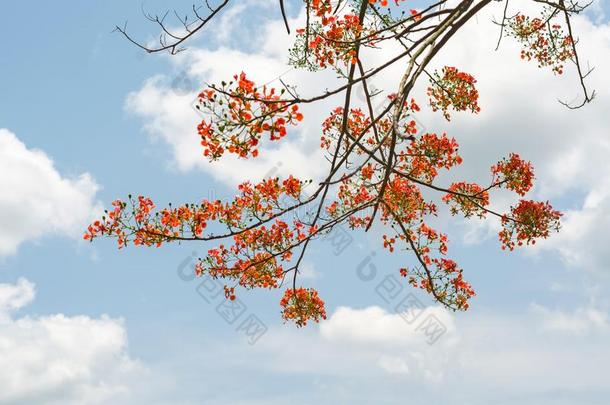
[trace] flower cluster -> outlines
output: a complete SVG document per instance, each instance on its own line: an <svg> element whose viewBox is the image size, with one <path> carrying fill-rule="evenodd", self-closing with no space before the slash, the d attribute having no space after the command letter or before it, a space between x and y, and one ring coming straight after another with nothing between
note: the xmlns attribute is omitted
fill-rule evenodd
<svg viewBox="0 0 610 405"><path fill-rule="evenodd" d="M258 155L257 145L264 134L268 134L270 141L279 140L287 134L287 125L295 125L304 118L299 111L298 106L281 99L282 90L279 95L275 89L264 86L260 90L242 73L234 76L234 81L227 83L223 82L220 88L211 86L199 94L197 108L205 114L206 118L199 124L198 129L205 155L211 160L217 160L227 151L243 158L250 156L254 157Z"/></svg>
<svg viewBox="0 0 610 405"><path fill-rule="evenodd" d="M346 151L348 146L357 141L359 146L355 148L355 154L363 154L368 152L363 148L381 149L384 154L388 153L392 143L392 132L394 128L394 118L391 112L386 117L378 119L374 126L377 131L373 131L373 125L368 114L358 108L352 108L347 115L347 124L343 124L344 107L336 107L324 121L322 125L321 148L329 151L333 151L341 139L341 152ZM413 98L409 101L405 101L397 127L398 136L394 146L399 147L403 144L408 144L407 140L413 139L418 132L417 123L411 116L412 112L417 112L421 109ZM390 102L395 102L396 95L392 94L387 97ZM402 152L401 159L405 156Z"/></svg>
<svg viewBox="0 0 610 405"><path fill-rule="evenodd" d="M420 21L423 17L423 15L418 10L414 9L410 9L410 13L414 21Z"/></svg>
<svg viewBox="0 0 610 405"><path fill-rule="evenodd" d="M476 183L456 182L449 187L450 192L443 197L443 201L450 205L450 210L453 216L460 212L467 218L475 215L482 218L487 214L485 207L489 205L489 193Z"/></svg>
<svg viewBox="0 0 610 405"><path fill-rule="evenodd" d="M535 244L537 238L547 238L551 230L558 231L560 227L560 221L561 213L553 209L551 205L547 202L542 202L527 200L520 200L516 206L511 208L511 219L505 216L501 219L503 228L499 234L499 238L502 244L502 249L506 249L513 250L515 246Z"/></svg>
<svg viewBox="0 0 610 405"><path fill-rule="evenodd" d="M436 206L431 203L427 203L422 196L420 188L410 181L400 176L391 176L383 196L383 200L381 221L386 223L394 219L397 219L404 223L413 223L427 214L432 214L436 212Z"/></svg>
<svg viewBox="0 0 610 405"><path fill-rule="evenodd" d="M491 168L493 176L493 183L514 191L521 196L525 195L532 187L534 178L533 167L530 162L522 160L518 154L511 153L508 158L505 158Z"/></svg>
<svg viewBox="0 0 610 405"><path fill-rule="evenodd" d="M118 244L119 249L127 245L127 236L121 226L121 218L126 207L126 203L120 200L116 200L112 202L113 209L111 211L105 210L105 215L99 220L97 220L88 226L87 230L83 237L84 240L92 241L96 236L117 236ZM142 209L139 210L138 216L147 215L154 206L151 200L141 196L139 198Z"/></svg>
<svg viewBox="0 0 610 405"><path fill-rule="evenodd" d="M436 293L441 301L446 302L451 306L458 310L466 310L470 307L468 300L476 295L475 291L470 284L463 279L463 270L459 268L456 262L452 260L443 258L439 259L433 259L433 263L434 273L433 277L423 279L421 283L421 287L431 293L433 287L430 286L430 278L436 286Z"/></svg>
<svg viewBox="0 0 610 405"><path fill-rule="evenodd" d="M369 1L369 4L375 4L379 1L379 4L383 7L387 7L389 3L388 4L388 0L367 0ZM406 1L404 0L394 0L396 6L398 6L399 5L401 1Z"/></svg>
<svg viewBox="0 0 610 405"><path fill-rule="evenodd" d="M532 18L522 14L518 14L510 20L508 27L507 34L516 38L523 46L521 53L521 59L529 61L533 59L538 62L538 67L551 67L553 72L559 75L563 73L565 60L566 61L574 57L573 40L571 36L563 33L562 27L558 24L551 24L547 18Z"/></svg>
<svg viewBox="0 0 610 405"><path fill-rule="evenodd" d="M307 237L303 224L295 220L292 226L277 218L272 225L268 227L264 225L252 229L248 229L233 236L233 244L228 247L222 244L218 247L208 250L207 256L199 261L195 269L198 275L207 274L214 278L221 278L227 280L233 280L242 287L249 288L277 288L284 275L282 263L290 260L292 256L291 249Z"/></svg>
<svg viewBox="0 0 610 405"><path fill-rule="evenodd" d="M465 111L469 110L474 113L478 113L481 109L478 105L478 92L475 86L476 80L470 74L460 71L454 67L445 66L442 70L442 75L435 71L433 75L432 83L427 92L430 99L430 104L433 111L441 110L445 118L449 121L450 117L448 110L450 106L456 111Z"/></svg>
<svg viewBox="0 0 610 405"><path fill-rule="evenodd" d="M286 290L283 297L280 302L282 309L282 318L287 321L289 320L295 322L298 327L303 327L311 320L318 322L322 319L326 319L326 313L323 301L319 298L318 293L314 288L304 288L300 287L295 289L291 288Z"/></svg>
<svg viewBox="0 0 610 405"><path fill-rule="evenodd" d="M448 261L451 263L443 263L437 264L437 268L442 269L445 273L453 276L448 284L450 288L448 295L453 297L455 308L461 310L467 310L469 306L468 300L476 295L475 291L470 284L463 279L463 269L457 269L457 265L452 261Z"/></svg>
<svg viewBox="0 0 610 405"><path fill-rule="evenodd" d="M119 200L113 202L113 210L109 211L99 220L90 225L84 237L88 241L100 236L116 237L120 248L132 241L134 245L159 246L166 242L189 239L204 240L208 237L203 233L209 222L214 221L224 225L231 230L238 228L242 230L277 216L284 210L300 203L304 182L291 176L281 182L278 178L266 179L254 185L248 182L239 185L239 193L230 203L223 203L219 200L212 201L205 199L199 204L187 204L177 207L167 207L154 212L155 206L150 198L140 196L136 199L131 198L126 202Z"/></svg>
<svg viewBox="0 0 610 405"><path fill-rule="evenodd" d="M389 5L389 1L387 0L368 0L369 4L374 5L378 3L379 3L381 7L388 7ZM414 9L410 9L410 15L411 13L413 19L416 21L421 20L422 16L418 11ZM395 6L399 6L401 2L403 2L406 0L394 0Z"/></svg>
<svg viewBox="0 0 610 405"><path fill-rule="evenodd" d="M343 7L339 8L337 4L333 5L327 0L309 1L311 19L307 27L298 29L294 45L290 51L290 64L300 68L304 67L312 71L331 67L341 75L345 75L344 69L352 66L358 59L357 54L359 47L375 48L378 42L388 38L383 38L383 34L379 34L382 20L370 14L364 20L364 14L359 14L355 3L350 11L345 12ZM383 0L380 5L387 6L388 2ZM403 0L394 0L397 5ZM369 0L370 5L377 3ZM412 18L417 19L417 15Z"/></svg>
<svg viewBox="0 0 610 405"><path fill-rule="evenodd" d="M405 245L403 250L415 252L420 264L409 269L405 268L399 269L399 274L407 279L408 283L416 288L420 288L431 294L439 301L448 307L457 310L466 310L469 306L468 300L475 296L475 292L469 283L463 280L462 271L455 261L443 257L447 252L447 236L438 232L427 225L422 220L418 223L413 223L406 233L400 232L393 236L383 235L383 246L393 253L399 240ZM435 251L438 256L432 256Z"/></svg>
<svg viewBox="0 0 610 405"><path fill-rule="evenodd" d="M458 152L458 144L454 138L450 138L444 133L440 136L434 133L426 133L419 137L412 140L407 149L407 153L405 156L405 169L412 177L416 177L424 181L431 182L438 174L438 169L449 169L462 163L462 159Z"/></svg>
<svg viewBox="0 0 610 405"><path fill-rule="evenodd" d="M344 111L342 107L337 107L331 112L330 116L323 121L322 126L322 132L320 145L322 149L329 150L334 149L341 138L343 147L347 147L350 143L350 140L358 139L362 137L366 134L372 134L370 118L359 108L351 109L347 115L347 123L345 126L346 133L342 136ZM364 143L370 144L374 143L373 136L363 139Z"/></svg>
<svg viewBox="0 0 610 405"><path fill-rule="evenodd" d="M255 184L247 182L239 186L240 193L229 203L205 200L198 204L189 204L157 210L151 199L141 196L134 199L130 196L127 202L117 200L113 204L114 208L88 227L83 239L90 240L100 236L116 237L120 248L131 242L135 245L159 246L167 242L187 240L216 240L220 235L205 235L204 231L212 221L226 226L230 232L226 237L232 237L232 244L228 246L222 245L208 250L208 254L195 265L195 273L200 276L204 274L229 281L246 288L278 288L285 274L282 263L292 260L292 249L317 232L315 227L309 226L296 219L290 224L279 218L281 214L301 204L303 182L291 176L281 182L278 178L267 179ZM323 314L323 309L314 309L322 303L314 293L309 299L311 308L303 312L300 306L287 310L288 317L292 317L299 322L306 323L306 313L316 318ZM235 299L235 286L225 286L226 298Z"/></svg>
<svg viewBox="0 0 610 405"><path fill-rule="evenodd" d="M356 41L362 35L363 28L357 15L347 14L341 18L335 17L328 17L325 21L325 27L313 35L311 40L307 45L312 53L316 63L322 68L329 66L334 66L340 61L347 65L357 63L356 50ZM306 35L305 30L301 29L296 33L303 36Z"/></svg>
<svg viewBox="0 0 610 405"><path fill-rule="evenodd" d="M366 166L360 170L360 176L353 176L342 180L337 194L338 200L334 202L326 208L327 213L333 217L336 218L353 211L359 211L363 207L370 203L377 195L377 190L368 177L373 175L372 170L372 166ZM369 214L359 215L349 215L348 223L351 228L365 227L369 223L371 218Z"/></svg>
<svg viewBox="0 0 610 405"><path fill-rule="evenodd" d="M327 17L332 13L333 7L331 0L312 0L310 6L312 10L316 16L321 18L322 24L326 25L328 22Z"/></svg>

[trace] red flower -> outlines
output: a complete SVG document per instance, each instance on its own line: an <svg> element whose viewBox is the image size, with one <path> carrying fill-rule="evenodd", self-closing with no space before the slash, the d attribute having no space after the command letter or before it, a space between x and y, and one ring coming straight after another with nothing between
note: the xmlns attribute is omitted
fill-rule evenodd
<svg viewBox="0 0 610 405"><path fill-rule="evenodd" d="M458 70L454 67L445 66L442 70L442 77L438 72L434 72L433 76L432 85L428 89L428 94L430 98L430 105L434 111L441 110L445 118L449 121L450 117L448 112L449 106L456 111L464 111L469 110L474 113L478 113L481 109L478 105L478 92L475 87L476 81L473 76Z"/></svg>
<svg viewBox="0 0 610 405"><path fill-rule="evenodd" d="M533 181L534 177L533 168L530 162L522 160L517 154L511 153L508 159L506 158L499 162L491 168L495 183L513 191L522 196L526 194L530 190L533 185Z"/></svg>
<svg viewBox="0 0 610 405"><path fill-rule="evenodd" d="M324 306L324 302L320 299L316 290L312 288L302 288L292 289L286 289L283 297L279 303L282 308L282 317L287 321L294 321L298 327L305 326L310 319L318 323L322 319L326 319L326 312Z"/></svg>
<svg viewBox="0 0 610 405"><path fill-rule="evenodd" d="M506 249L513 250L515 246L535 244L537 238L547 238L551 230L558 231L560 228L560 217L563 215L558 211L554 210L548 202L541 202L529 200L520 200L516 207L511 207L511 218L504 216L502 219L503 230L499 232L499 237L502 244L502 249Z"/></svg>

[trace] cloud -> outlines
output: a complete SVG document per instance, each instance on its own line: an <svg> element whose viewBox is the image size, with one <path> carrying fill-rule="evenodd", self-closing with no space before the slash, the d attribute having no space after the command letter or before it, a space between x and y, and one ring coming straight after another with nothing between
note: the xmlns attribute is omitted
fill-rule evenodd
<svg viewBox="0 0 610 405"><path fill-rule="evenodd" d="M35 293L34 284L25 279L20 278L16 284L0 284L0 316L6 316L11 312L16 310L24 306L33 300Z"/></svg>
<svg viewBox="0 0 610 405"><path fill-rule="evenodd" d="M398 315L390 313L379 307L373 306L365 308L339 307L320 326L297 330L288 326L271 328L248 353L240 354L243 347L233 341L229 344L219 343L217 355L231 368L256 366L259 372L285 376L315 375L331 384L338 379L370 378L373 386L378 379L393 375L403 375L408 373L410 381L418 381L425 384L441 380L448 360L458 340L451 315L439 307L425 307L421 320L430 315L438 316L446 326L446 330L431 345L425 332L420 326L421 322L410 324ZM288 342L293 349L284 348ZM248 362L239 361L246 357Z"/></svg>
<svg viewBox="0 0 610 405"><path fill-rule="evenodd" d="M366 403L377 401L390 404L404 403L405 394L421 402L488 404L486 403L568 404L581 397L581 403L598 403L610 393L605 380L610 362L610 351L606 343L610 335L607 325L608 314L593 306L574 310L552 310L540 305L532 305L531 309L522 313L472 312L464 316L447 315L443 320L449 325L447 334L434 345L428 345L412 337L417 333L403 319L378 307L360 309L340 307L321 325L317 334L272 330L256 348L261 355L255 359L258 368L265 370L269 367L296 382L308 373L320 375L329 387L350 387L348 395L341 396L335 391L328 402L341 398L348 403L357 399ZM279 342L289 342L299 350L289 350L287 357L277 349ZM311 387L310 398L315 397L319 387Z"/></svg>
<svg viewBox="0 0 610 405"><path fill-rule="evenodd" d="M583 202L579 207L566 210L562 222L562 229L560 233L549 241L545 241L539 246L539 250L546 250L557 251L568 265L585 269L608 280L610 267L610 252L607 248L607 231L610 227L610 184L607 180L610 172L600 171L599 184L592 186L591 190L587 192ZM591 170L598 170L592 164Z"/></svg>
<svg viewBox="0 0 610 405"><path fill-rule="evenodd" d="M199 91L205 84L231 80L233 75L243 71L259 85L266 84L271 87L281 87L280 77L291 85L295 85L303 97L315 94L319 88L331 88L338 81L330 71L319 74L294 70L287 66L287 50L292 46L293 36L287 36L282 20L275 19L250 28L239 24L225 24L223 31L213 34L222 38L239 34L239 38L246 36L257 38L255 50L244 49L243 42L231 46L231 42L220 41L223 45L214 49L202 48L193 48L171 59L171 65L177 74L171 75L157 75L149 78L139 90L127 95L125 106L127 111L143 119L145 130L151 138L169 146L171 158L170 167L181 171L202 170L226 185L233 186L247 179L258 180L271 174L284 177L290 174L306 179L316 179L323 175L327 163L319 148L321 121L338 102L336 97L311 105L303 105L301 109L306 119L297 126L289 128L288 135L280 142L272 142L265 138L261 143L260 154L256 159L240 159L227 154L221 160L211 163L202 155L202 149L196 128L201 118L192 105ZM234 9L235 13L253 12L250 7L262 2L253 1ZM302 14L290 22L292 26L301 25L304 18ZM242 30L254 29L245 36ZM310 86L315 81L316 87Z"/></svg>
<svg viewBox="0 0 610 405"><path fill-rule="evenodd" d="M157 76L148 80L142 89L129 95L126 102L127 110L146 119L145 130L156 140L161 140L170 146L173 167L182 171L197 169L205 171L222 183L233 186L247 179L258 180L271 174L284 176L291 174L304 178L315 178L321 174L323 166L315 146L293 131L290 131L289 139L270 146L268 141L261 148L260 156L256 159L246 160L227 155L219 161L210 163L203 155L199 137L196 128L201 118L191 105L196 96L195 92L176 92L165 77ZM258 62L236 51L219 50L217 51L196 51L193 58L198 61L215 61L213 74L230 71L227 66L234 60L250 59L248 66L270 67L277 66L276 61L258 58ZM227 79L226 73L223 79Z"/></svg>
<svg viewBox="0 0 610 405"><path fill-rule="evenodd" d="M414 320L403 318L403 314L390 313L376 305L367 308L359 309L347 307L340 307L324 322L320 326L320 336L333 345L342 346L347 345L358 351L368 351L371 358L377 358L375 364L382 370L390 374L413 374L414 378L428 381L440 381L444 373L443 367L447 362L454 346L459 342L453 318L448 311L439 306L424 307L418 317ZM426 329L427 325L434 328Z"/></svg>
<svg viewBox="0 0 610 405"><path fill-rule="evenodd" d="M326 322L322 323L320 330L322 336L331 341L347 341L359 343L408 345L414 343L423 343L425 335L417 330L416 325L412 325L407 322L398 314L389 313L379 307L374 306L363 309L355 309L347 307L339 307ZM427 313L437 317L447 330L442 338L446 339L455 332L452 317L443 309L439 307L431 307L426 309Z"/></svg>
<svg viewBox="0 0 610 405"><path fill-rule="evenodd" d="M89 173L85 173L73 178L63 177L55 168L53 162L42 150L30 149L11 132L5 129L0 129L0 189L5 190L0 196L0 256L14 254L20 244L27 240L35 239L46 234L58 234L79 237L89 220L101 210L101 205L94 199L99 187Z"/></svg>
<svg viewBox="0 0 610 405"><path fill-rule="evenodd" d="M572 311L553 310L537 304L532 304L532 311L542 318L541 327L546 330L571 333L580 335L595 331L606 331L610 330L610 325L607 313L593 306L585 307L579 307Z"/></svg>
<svg viewBox="0 0 610 405"><path fill-rule="evenodd" d="M22 278L16 284L0 284L0 388L0 404L91 404L112 402L113 398L127 396L130 391L130 383L143 375L144 369L138 362L130 358L127 353L127 337L122 319L113 319L105 315L98 318L92 318L84 315L68 316L62 314L16 317L11 313L22 308L34 299L34 284Z"/></svg>
<svg viewBox="0 0 610 405"><path fill-rule="evenodd" d="M409 367L403 359L386 356L385 355L380 357L378 364L380 367L390 374L409 374Z"/></svg>
<svg viewBox="0 0 610 405"><path fill-rule="evenodd" d="M303 279L316 279L320 277L321 277L321 275L316 269L312 263L310 263L304 262L301 267L299 271L299 277Z"/></svg>
<svg viewBox="0 0 610 405"><path fill-rule="evenodd" d="M191 373L194 366L211 386L227 386L226 373L230 373L239 383L239 390L216 390L210 403L276 403L310 404L366 403L401 404L407 403L484 404L603 404L610 392L606 381L610 366L609 329L606 325L608 314L596 306L554 309L535 304L521 312L488 312L471 310L468 314L445 314L443 320L448 326L447 334L431 345L418 338L417 326L407 324L404 319L379 307L356 308L340 307L329 314L329 319L319 325L298 330L285 325L271 328L254 346L249 346L242 337L203 343L198 340L187 346L192 362L184 366L184 372ZM261 381L288 382L274 385L274 390L261 389ZM565 319L584 327L580 333L557 319ZM442 316L440 308L428 307L426 311Z"/></svg>

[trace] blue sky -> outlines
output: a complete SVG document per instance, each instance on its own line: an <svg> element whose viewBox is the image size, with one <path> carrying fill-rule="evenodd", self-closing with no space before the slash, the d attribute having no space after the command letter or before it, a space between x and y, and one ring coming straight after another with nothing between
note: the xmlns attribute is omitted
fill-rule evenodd
<svg viewBox="0 0 610 405"><path fill-rule="evenodd" d="M175 245L157 249L117 249L112 240L86 244L80 237L89 220L114 200L130 193L150 195L159 205L232 195L233 186L245 177L256 179L268 172L318 177L324 168L318 151L319 123L330 104L308 109L303 127L254 163L230 161L211 165L201 157L195 128L197 116L190 106L199 84L229 77L243 69L262 82L286 72L286 52L291 40L284 35L275 4L251 0L235 6L179 56L144 55L111 30L128 19L130 30L144 39L156 32L142 17L139 2L113 1L41 3L33 13L31 4L6 2L0 36L3 53L0 75L0 221L0 404L144 403L163 404L369 404L463 404L604 404L608 402L610 302L603 292L610 285L606 230L610 224L608 113L610 80L603 74L610 66L610 31L603 2L575 22L586 60L597 67L589 81L599 94L594 103L578 111L568 111L555 100L574 97L579 89L570 71L560 78L519 61L517 46L508 41L494 53L496 29L484 14L439 58L474 74L480 85L482 113L476 117L457 116L449 125L428 111L417 118L430 130L445 131L459 140L466 163L456 174L482 180L489 166L512 150L535 162L538 183L532 196L553 201L565 214L563 232L533 249L507 254L498 248L495 223L464 222L441 215L436 222L451 235L450 255L459 262L478 293L469 312L451 315L434 304L425 294L405 288L394 299L383 300L383 280L412 258L381 253L380 230L353 234L353 241L338 255L328 240L312 245L303 283L317 288L326 301L329 321L300 330L282 323L279 314L279 292L248 292L239 295L246 311L231 325L214 309L221 301L205 302L199 280L186 280L178 274L193 252L201 254L211 245ZM396 306L409 292L425 307L421 319L431 314L443 325L444 333L431 345L415 320L412 324L396 313ZM264 323L266 331L253 345L237 327L251 314ZM399 70L386 74L374 85L390 90L399 76ZM282 78L306 85L311 76L288 71ZM373 280L364 282L357 271L372 265L377 273ZM162 13L166 6L162 1L144 1L144 8ZM297 1L289 4L294 26L302 16ZM332 85L332 75L322 75L319 86ZM182 0L172 5L187 12L191 3ZM508 204L505 194L498 196L498 208ZM255 38L246 44L234 38Z"/></svg>

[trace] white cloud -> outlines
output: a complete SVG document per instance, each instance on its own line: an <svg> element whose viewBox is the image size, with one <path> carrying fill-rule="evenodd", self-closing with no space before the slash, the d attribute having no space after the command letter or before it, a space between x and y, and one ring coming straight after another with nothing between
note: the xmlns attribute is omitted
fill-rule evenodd
<svg viewBox="0 0 610 405"><path fill-rule="evenodd" d="M315 268L313 264L309 263L305 262L307 263L303 263L299 271L299 277L303 279L316 279L320 277L321 275Z"/></svg>
<svg viewBox="0 0 610 405"><path fill-rule="evenodd" d="M263 144L259 158L246 160L226 155L219 161L211 163L203 156L203 151L196 128L201 119L191 106L196 94L192 92L185 93L174 91L165 78L158 76L147 81L142 89L128 96L126 106L128 110L146 119L145 127L154 139L160 139L171 147L173 165L180 170L200 169L210 174L217 180L233 186L247 179L258 180L272 172L282 175L291 174L305 178L314 178L321 174L323 167L314 145L301 136L295 135L295 131L290 131L287 139L275 145ZM241 54L236 51L219 50L217 51L197 51L193 57L201 62L210 60L215 61L213 75L217 75L221 72L225 73L223 79L227 79L228 66L234 58L239 60L250 59L246 66L269 66L270 71L277 61L259 58L250 58L245 54Z"/></svg>
<svg viewBox="0 0 610 405"><path fill-rule="evenodd" d="M533 305L531 310L521 313L473 312L458 317L448 314L442 320L450 325L448 333L435 344L429 345L412 338L417 332L401 318L378 307L359 309L340 307L316 331L288 330L284 327L270 330L248 354L254 367L262 373L271 372L288 378L297 385L303 384L307 392L301 404L321 394L325 399L320 403L336 403L339 398L349 404L357 399L366 403L373 401L390 404L403 404L405 395L415 396L421 402L485 404L489 403L568 404L581 397L581 403L593 403L609 394L605 379L609 371L610 353L607 342L610 337L606 313L594 307L582 308L571 311L549 310L541 305ZM241 356L238 344L217 353L221 360ZM324 387L307 385L309 375L315 375L324 383ZM248 367L244 364L230 362L226 367ZM558 395L564 398L565 402L554 402ZM280 350L287 343L289 348Z"/></svg>
<svg viewBox="0 0 610 405"><path fill-rule="evenodd" d="M126 110L144 119L144 128L153 140L159 140L170 146L172 167L182 171L197 169L209 173L217 180L232 186L247 179L258 180L272 172L276 175L285 176L290 174L307 179L315 179L323 175L327 163L319 149L321 121L338 102L336 97L313 105L304 105L301 110L306 118L297 127L289 128L288 135L280 143L262 139L259 156L255 159L240 159L226 154L221 160L211 163L203 156L196 128L201 118L192 106L197 93L207 83L218 83L223 80L230 80L234 74L244 71L258 84L281 87L278 77L282 77L288 84L295 85L302 96L314 95L319 88L332 87L336 80L332 73L313 74L308 72L291 70L287 65L287 51L291 45L294 37L286 35L284 23L276 19L255 27L257 40L256 52L227 46L227 41L219 41L224 45L214 49L192 48L171 60L181 84L176 88L176 80L170 76L158 75L147 80L141 89L128 95L126 102ZM301 15L290 23L294 27L300 25L305 15ZM246 28L233 23L231 35ZM222 30L219 35L223 38L230 34ZM234 12L244 13L244 9L240 6ZM310 85L315 82L316 88Z"/></svg>
<svg viewBox="0 0 610 405"><path fill-rule="evenodd" d="M127 353L127 335L122 320L107 317L93 318L84 315L68 316L61 314L42 316L27 316L16 318L10 314L29 303L34 297L34 285L25 279L21 279L15 284L0 284L0 404L84 404L107 403L117 397L128 395L130 390L129 383L142 376L143 368L138 362L130 359Z"/></svg>
<svg viewBox="0 0 610 405"><path fill-rule="evenodd" d="M357 308L342 307L329 314L329 319L317 326L297 330L288 326L273 327L251 348L242 337L202 343L199 339L187 347L192 363L185 367L184 372L191 373L194 366L207 376L210 386L226 384L226 373L231 373L239 383L240 390L215 392L213 403L272 403L280 397L280 402L299 404L373 403L394 404L414 403L473 404L523 404L528 405L581 403L586 404L602 404L610 393L606 381L610 367L609 328L601 326L608 315L595 306L571 310L550 310L540 305L534 305L529 309L510 313L474 311L463 315L446 314L449 331L432 346L414 337L417 325L410 326L403 319L377 307ZM555 323L559 317L589 325L581 332ZM288 381L288 384L275 384L273 390L260 390L268 381Z"/></svg>
<svg viewBox="0 0 610 405"><path fill-rule="evenodd" d="M597 308L591 306L587 307L579 307L572 311L553 310L537 304L532 304L532 311L541 317L542 321L541 325L543 329L551 331L566 332L576 334L583 334L599 330L610 330L610 325L607 313Z"/></svg>
<svg viewBox="0 0 610 405"><path fill-rule="evenodd" d="M558 251L563 259L570 265L585 269L604 277L608 278L610 267L610 252L607 247L607 229L610 229L610 185L606 179L610 173L603 172L598 185L592 186L592 190L587 193L581 206L577 208L566 210L562 221L562 231L552 239L541 244L539 248L543 250L551 250ZM594 165L591 170L599 170Z"/></svg>
<svg viewBox="0 0 610 405"><path fill-rule="evenodd" d="M398 358L382 355L377 363L380 367L390 374L409 374L409 368L404 359Z"/></svg>
<svg viewBox="0 0 610 405"><path fill-rule="evenodd" d="M320 326L320 337L336 346L347 346L359 352L368 352L369 362L376 358L375 365L388 374L411 374L413 379L429 382L442 380L447 362L459 340L452 316L443 307L424 307L416 318L403 318L399 313L390 313L379 307L374 306L360 309L340 307L324 322ZM431 329L426 329L430 322L434 323Z"/></svg>
<svg viewBox="0 0 610 405"><path fill-rule="evenodd" d="M389 313L379 307L373 306L363 309L355 309L347 307L339 307L328 320L320 326L321 336L331 341L347 341L359 343L407 345L415 343L423 343L425 337L423 333L417 330L416 325L409 324L398 314ZM442 336L444 340L451 338L455 331L452 318L447 311L439 307L430 307L425 309L427 314L436 316L446 329L446 335Z"/></svg>
<svg viewBox="0 0 610 405"><path fill-rule="evenodd" d="M25 279L20 278L16 284L0 284L0 320L11 312L20 308L32 301L35 294L34 284Z"/></svg>
<svg viewBox="0 0 610 405"><path fill-rule="evenodd" d="M360 309L345 307L338 308L317 328L313 325L305 329L296 330L288 325L270 329L247 354L240 354L244 348L235 342L224 344L220 343L216 354L229 368L248 367L255 364L258 370L265 373L269 372L283 376L300 375L315 375L333 385L337 379L372 378L371 385L384 376L409 376L409 381L418 381L425 384L441 380L458 339L451 315L437 307L426 307L419 321L409 324L401 317L374 306ZM428 315L437 316L446 325L446 331L430 344L423 329L417 328ZM245 364L243 358L249 359Z"/></svg>
<svg viewBox="0 0 610 405"><path fill-rule="evenodd" d="M58 173L51 159L42 151L28 148L11 132L5 129L0 129L0 189L6 190L0 194L0 256L7 255L15 253L19 245L27 240L35 239L45 234L59 234L79 237L83 233L88 221L101 210L101 206L94 199L99 187L87 172L73 178L67 178Z"/></svg>

